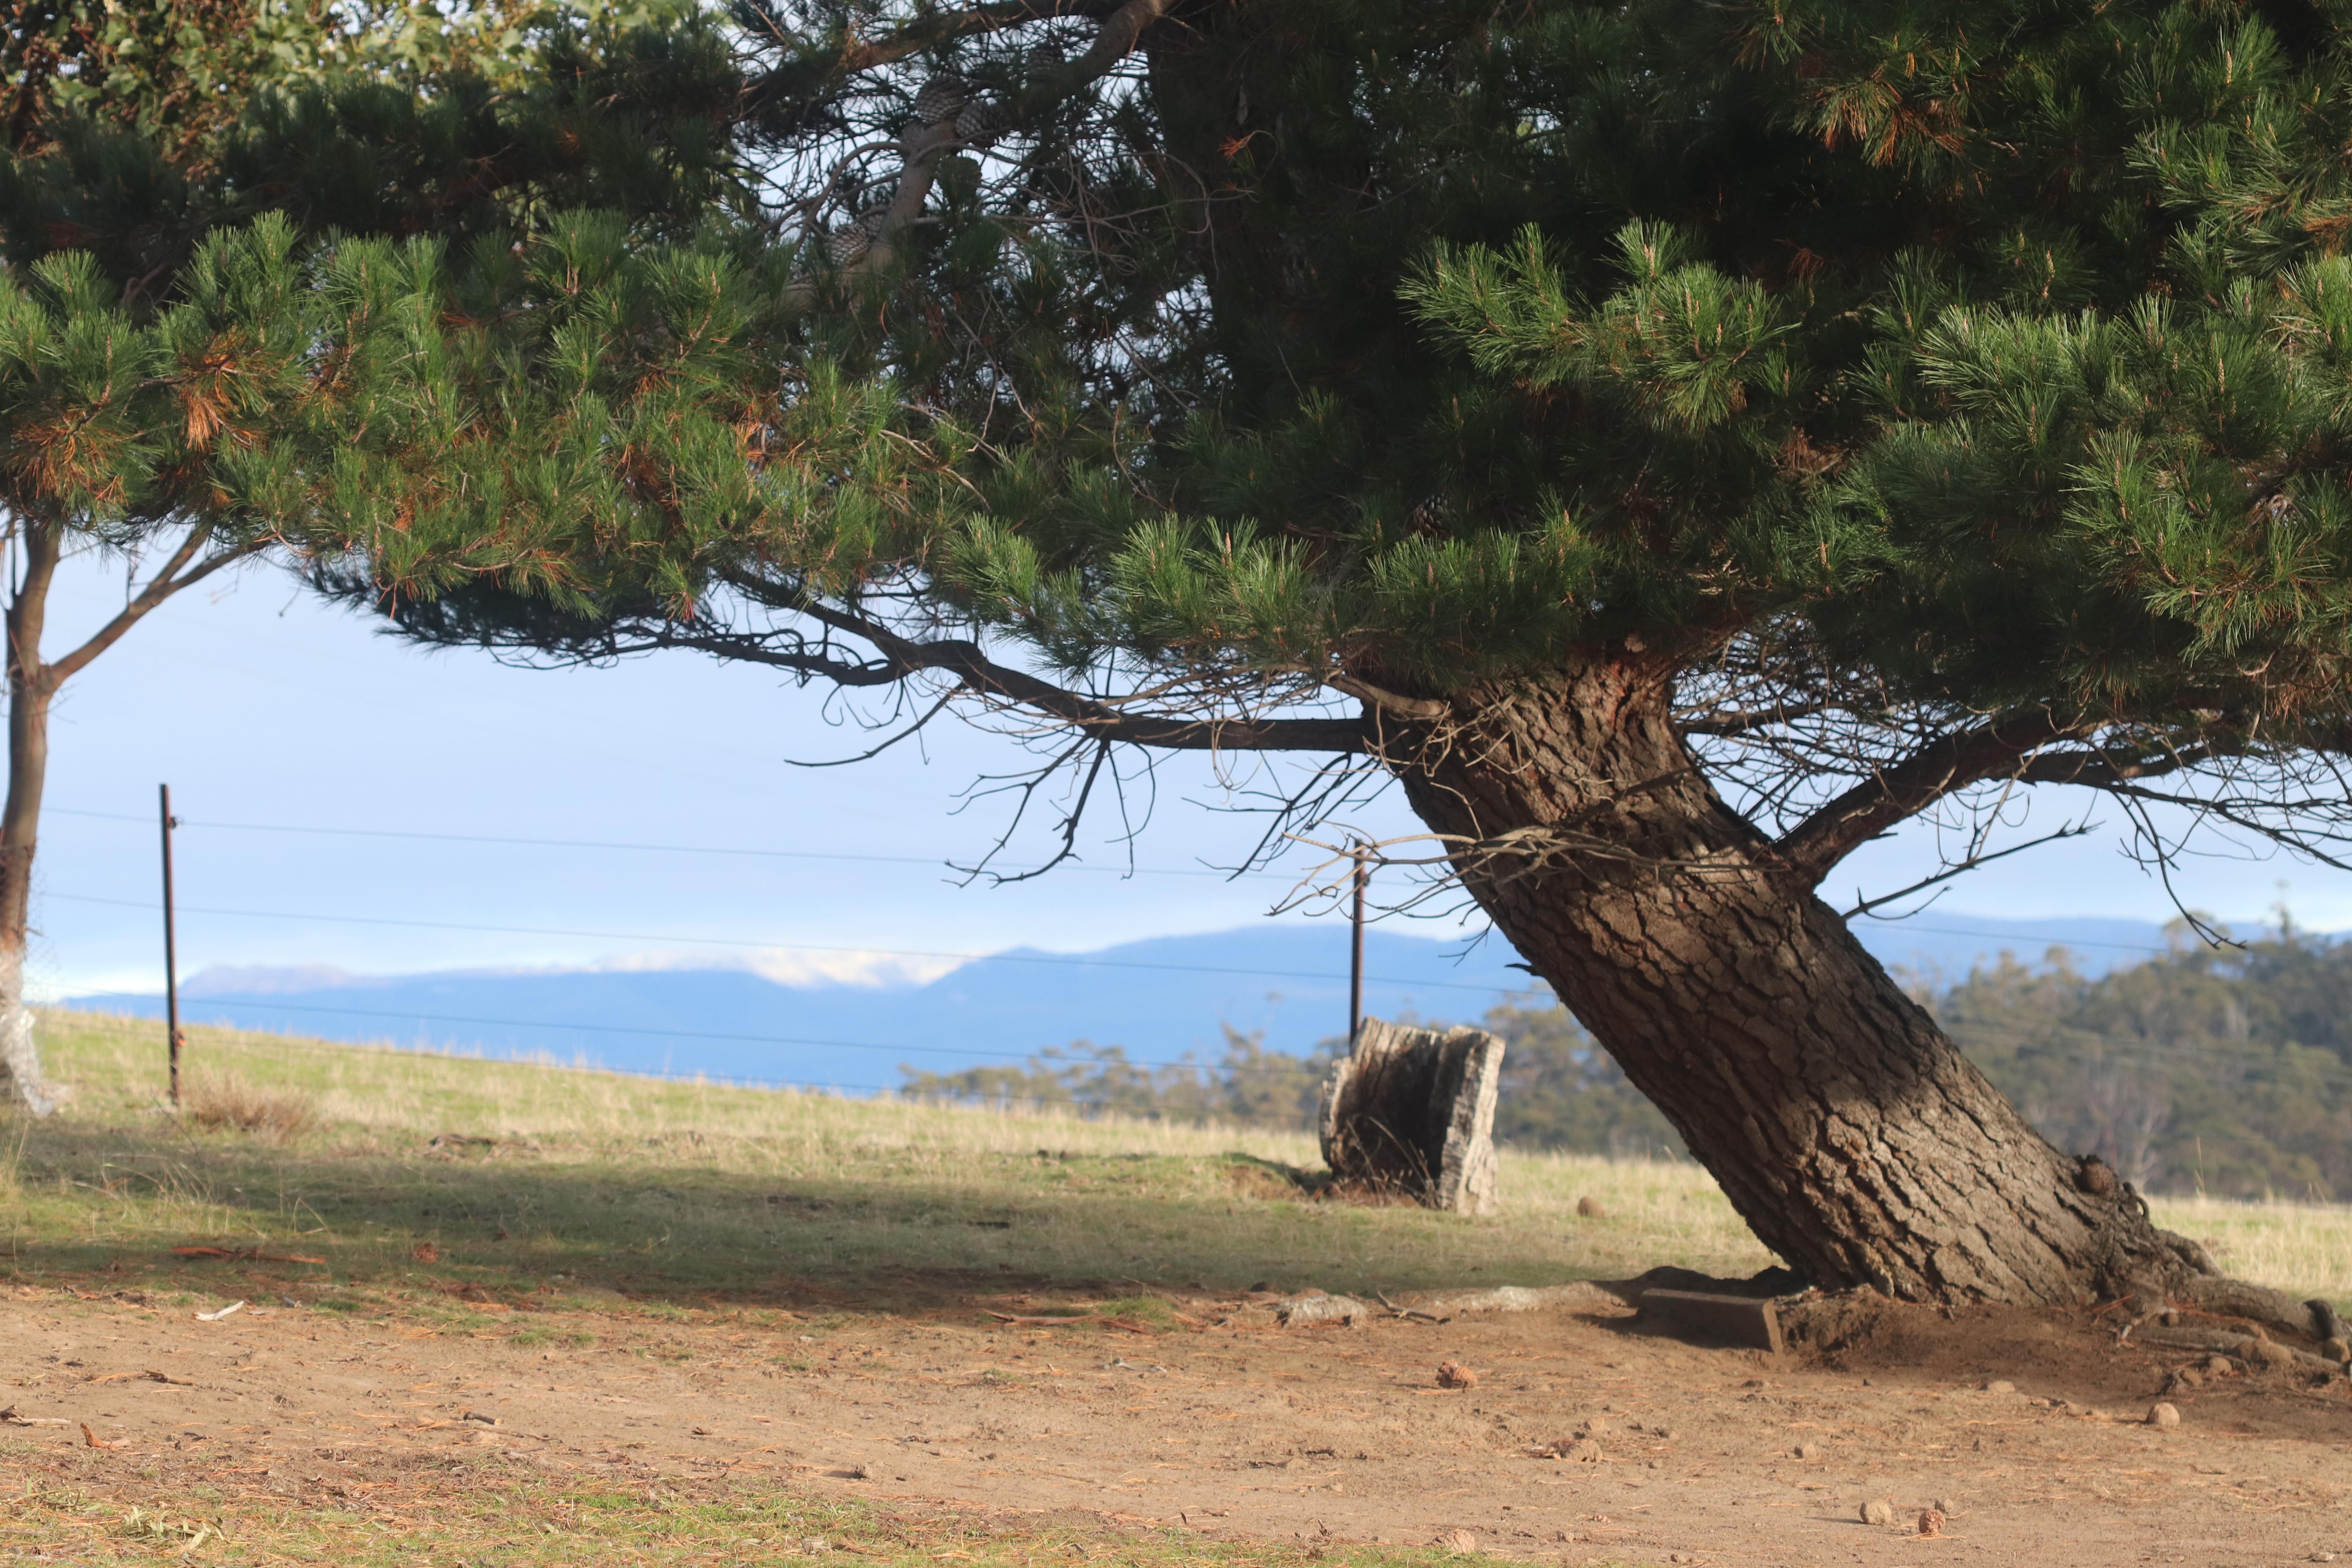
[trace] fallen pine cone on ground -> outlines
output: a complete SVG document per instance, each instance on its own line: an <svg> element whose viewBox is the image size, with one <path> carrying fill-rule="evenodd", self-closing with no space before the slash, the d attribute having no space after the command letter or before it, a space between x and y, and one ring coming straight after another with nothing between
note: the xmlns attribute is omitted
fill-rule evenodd
<svg viewBox="0 0 2352 1568"><path fill-rule="evenodd" d="M1469 1389L1476 1386L1479 1377L1475 1371L1452 1361L1447 1361L1440 1363L1436 1373L1436 1383L1441 1388L1454 1389Z"/></svg>

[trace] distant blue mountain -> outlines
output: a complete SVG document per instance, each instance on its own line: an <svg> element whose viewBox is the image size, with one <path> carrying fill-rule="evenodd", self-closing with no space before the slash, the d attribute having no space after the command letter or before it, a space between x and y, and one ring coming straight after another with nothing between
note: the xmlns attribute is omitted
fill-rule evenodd
<svg viewBox="0 0 2352 1568"><path fill-rule="evenodd" d="M182 990L183 1020L368 1041L583 1060L616 1069L869 1090L898 1083L900 1065L934 1072L1015 1058L1081 1039L1123 1047L1139 1062L1214 1061L1224 1050L1221 1025L1264 1034L1268 1047L1298 1053L1347 1030L1348 935L1341 926L1270 925L1231 932L1149 940L1077 956L1017 950L966 963L928 984L782 984L744 969L450 973L367 979L295 970L194 976ZM1499 939L1471 946L1375 930L1367 933L1367 1010L1378 1016L1472 1020L1532 982ZM69 997L66 1005L158 1016L161 996Z"/></svg>
<svg viewBox="0 0 2352 1568"><path fill-rule="evenodd" d="M1213 1061L1223 1052L1222 1025L1263 1035L1269 1047L1299 1053L1345 1030L1348 968L1344 927L1271 924L1206 935L1152 939L1075 956L1018 950L968 963L927 984L782 984L746 969L656 969L351 976L313 969L215 972L193 977L182 991L183 1020L351 1040L577 1061L628 1071L870 1091L899 1083L901 1065L929 1072L1016 1059L1079 1039L1123 1047L1139 1062ZM1885 963L1951 981L2005 950L2036 963L2053 944L2071 947L2077 967L2096 974L2163 951L2162 928L2154 922L2100 920L2008 921L1934 913L1904 922L1858 922L1859 935ZM1367 933L1367 1011L1378 1016L1469 1022L1534 983L1499 936L1472 946L1375 929ZM160 1017L162 997L112 994L68 998L66 1005Z"/></svg>

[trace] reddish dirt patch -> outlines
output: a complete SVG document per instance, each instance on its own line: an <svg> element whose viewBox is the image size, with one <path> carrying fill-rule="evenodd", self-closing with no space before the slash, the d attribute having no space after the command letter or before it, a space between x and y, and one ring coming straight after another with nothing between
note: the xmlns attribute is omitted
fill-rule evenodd
<svg viewBox="0 0 2352 1568"><path fill-rule="evenodd" d="M2183 1416L2177 1429L2138 1424L2179 1355L2118 1349L2094 1321L1889 1309L1864 1314L1801 1359L1679 1343L1618 1314L1563 1311L1299 1330L1185 1327L1166 1332L992 1324L981 1311L1035 1312L1035 1298L990 1297L908 1316L872 1311L760 1328L721 1312L681 1322L530 1312L533 1328L598 1335L586 1351L435 1333L280 1307L201 1324L190 1313L25 1289L0 1310L0 1345L19 1415L81 1423L125 1448L91 1453L75 1426L9 1428L90 1486L117 1463L161 1479L210 1477L352 1504L393 1496L455 1448L493 1447L551 1472L635 1477L652 1471L824 1489L908 1505L1155 1521L1223 1536L1425 1542L1466 1530L1489 1552L1550 1561L1782 1564L1891 1561L1916 1554L2000 1563L2282 1563L2352 1552L2352 1394L2285 1373L2228 1376L2164 1396ZM1238 1303L1202 1298L1175 1305L1211 1322ZM1476 1372L1475 1388L1439 1389L1444 1362ZM1918 1539L1916 1521L1932 1506L1949 1515L1932 1542ZM1860 1504L1892 1502L1895 1524L1864 1525Z"/></svg>

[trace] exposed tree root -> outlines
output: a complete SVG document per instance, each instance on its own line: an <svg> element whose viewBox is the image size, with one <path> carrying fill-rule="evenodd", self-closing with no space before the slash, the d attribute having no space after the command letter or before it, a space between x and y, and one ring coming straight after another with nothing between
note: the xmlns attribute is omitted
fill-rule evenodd
<svg viewBox="0 0 2352 1568"><path fill-rule="evenodd" d="M2147 1346L2227 1354L2255 1367L2289 1367L2328 1374L2343 1374L2345 1366L2323 1356L2254 1335L2201 1327L2168 1327L2157 1324L2139 1331L2136 1342Z"/></svg>

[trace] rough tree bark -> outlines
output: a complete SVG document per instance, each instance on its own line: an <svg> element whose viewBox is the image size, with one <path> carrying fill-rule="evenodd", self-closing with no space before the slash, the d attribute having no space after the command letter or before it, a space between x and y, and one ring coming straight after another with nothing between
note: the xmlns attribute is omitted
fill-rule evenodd
<svg viewBox="0 0 2352 1568"><path fill-rule="evenodd" d="M57 531L35 525L23 531L24 573L7 605L8 781L5 806L0 806L0 1103L12 1102L45 1116L56 1104L41 1072L32 1015L25 994L25 968L28 941L30 894L47 759L48 716L57 684L39 657L48 590L59 560Z"/></svg>
<svg viewBox="0 0 2352 1568"><path fill-rule="evenodd" d="M1822 1288L1866 1286L1911 1300L2071 1304L2102 1292L2172 1285L2204 1266L2194 1247L2155 1228L2138 1194L2101 1163L2067 1157L2042 1139L1871 956L1764 837L1715 795L1670 721L1672 664L1628 654L1583 661L1547 678L1472 687L1452 696L1450 718L1391 738L1388 752L1420 816L1435 830L1475 841L1532 827L1576 837L1561 868L1533 870L1524 858L1457 855L1457 867L1496 925L1675 1125L1761 1240Z"/></svg>

